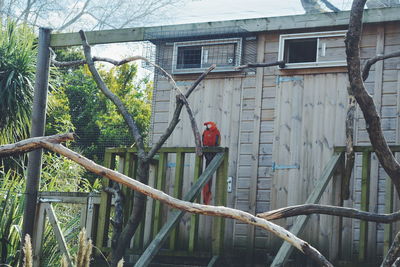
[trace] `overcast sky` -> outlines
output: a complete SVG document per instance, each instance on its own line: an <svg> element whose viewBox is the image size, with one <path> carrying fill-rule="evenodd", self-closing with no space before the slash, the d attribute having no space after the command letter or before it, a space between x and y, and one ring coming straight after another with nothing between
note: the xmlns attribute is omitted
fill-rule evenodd
<svg viewBox="0 0 400 267"><path fill-rule="evenodd" d="M267 17L299 14L303 14L304 11L299 0L186 0L185 4L181 4L171 9L172 17L162 22L164 24L169 24L203 22L225 20L231 20L245 18ZM352 1L350 0L331 0L330 2L340 9L345 10L349 9Z"/></svg>

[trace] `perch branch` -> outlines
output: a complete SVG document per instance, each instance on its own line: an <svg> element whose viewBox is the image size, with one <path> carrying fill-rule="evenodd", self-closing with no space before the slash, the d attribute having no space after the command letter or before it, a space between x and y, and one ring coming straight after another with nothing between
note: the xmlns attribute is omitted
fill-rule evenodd
<svg viewBox="0 0 400 267"><path fill-rule="evenodd" d="M61 145L47 142L42 142L44 148L45 148L58 153L74 161L87 169L87 170L126 186L145 195L162 202L174 208L186 211L191 213L222 217L235 219L246 223L261 227L262 228L273 233L291 244L302 252L315 260L322 266L333 266L327 259L314 248L306 242L302 240L283 228L268 221L246 212L221 206L215 206L205 205L183 201L172 197L164 192L160 191L122 174L97 164L81 155Z"/></svg>
<svg viewBox="0 0 400 267"><path fill-rule="evenodd" d="M292 234L292 233L279 226L264 219L255 216L249 213L235 209L222 206L214 206L188 202L177 199L159 190L153 188L118 172L99 165L83 156L57 143L45 141L38 141L39 146L60 154L81 165L89 171L123 185L152 198L160 201L174 208L186 211L192 213L236 219L245 223L257 226L271 232L284 240L288 242L299 250L313 259L321 266L333 266L328 260L313 247L306 242ZM20 145L25 152L30 145L30 141L26 141L24 145Z"/></svg>
<svg viewBox="0 0 400 267"><path fill-rule="evenodd" d="M279 66L281 68L285 68L285 62L283 61L275 61L277 62L267 63L251 63L244 65L239 66L235 68L235 69L239 70L247 68L267 67L275 66Z"/></svg>
<svg viewBox="0 0 400 267"><path fill-rule="evenodd" d="M196 154L200 156L202 155L202 149L201 138L199 130L192 111L188 101L185 96L179 88L176 83L172 76L164 69L160 66L152 62L146 58L141 56L134 56L123 59L118 61L110 58L92 56L92 61L94 62L98 61L102 62L106 62L114 65L115 66L120 66L127 63L139 60L142 60L147 62L151 65L160 70L171 84L178 94L178 101L183 101L183 103L186 107L191 124L192 130L194 135L196 147ZM59 67L70 67L79 66L87 64L88 60L79 60L66 62L62 62L52 59L51 61L54 66Z"/></svg>
<svg viewBox="0 0 400 267"><path fill-rule="evenodd" d="M169 137L172 133L179 121L179 117L184 104L182 101L177 101L176 107L171 121L167 128L163 134L159 139L157 142L151 149L148 153L148 160L152 158L157 152ZM195 89L198 85L216 66L212 65L204 72L203 72L191 86L185 94L186 100L190 95Z"/></svg>
<svg viewBox="0 0 400 267"><path fill-rule="evenodd" d="M341 207L327 205L311 204L305 204L301 205L298 205L286 207L258 214L255 216L269 220L273 220L290 217L302 215L319 214L323 214L344 217L352 218L366 221L370 221L380 223L391 223L400 220L400 211L389 214L378 214L370 212L365 211L361 211L353 208Z"/></svg>
<svg viewBox="0 0 400 267"><path fill-rule="evenodd" d="M364 86L363 80L361 76L360 51L359 47L362 29L362 21L363 11L366 0L355 0L353 3L350 15L349 28L345 39L347 60L348 74L350 85L350 90L354 95L363 113L366 123L366 128L368 132L371 143L380 162L384 169L391 179L396 189L398 195L400 198L400 165L389 148L384 136L383 133L380 121L380 117L376 109L373 99Z"/></svg>
<svg viewBox="0 0 400 267"><path fill-rule="evenodd" d="M80 30L79 33L81 37L85 56L87 64L92 75L97 85L107 98L109 98L116 106L123 117L129 128L135 140L138 149L138 153L141 158L145 158L144 143L143 138L136 123L133 119L131 115L126 108L122 101L114 94L110 91L98 72L94 64L91 53L91 48L87 41L84 31Z"/></svg>
<svg viewBox="0 0 400 267"><path fill-rule="evenodd" d="M113 194L115 198L114 210L114 218L111 222L113 226L114 230L114 231L111 242L112 248L116 248L118 243L118 240L121 234L123 226L123 196L120 187L118 183L113 183L112 187L108 187L104 188L104 191L110 194Z"/></svg>
<svg viewBox="0 0 400 267"><path fill-rule="evenodd" d="M400 51L397 51L392 53L384 55L379 55L374 57L367 60L363 68L362 73L362 77L364 81L368 78L370 69L372 66L372 65L381 60L383 60L396 57L400 57Z"/></svg>
<svg viewBox="0 0 400 267"><path fill-rule="evenodd" d="M400 232L398 232L395 237L390 248L385 257L381 265L381 267L386 267L395 266L399 266L394 264L398 259L400 256Z"/></svg>
<svg viewBox="0 0 400 267"><path fill-rule="evenodd" d="M74 139L74 134L70 133L66 133L68 134L61 134L49 136L37 137L26 139L16 143L12 144L8 144L0 146L0 157L10 156L15 154L26 153L37 149L42 148L41 142L46 141L50 143L59 143Z"/></svg>

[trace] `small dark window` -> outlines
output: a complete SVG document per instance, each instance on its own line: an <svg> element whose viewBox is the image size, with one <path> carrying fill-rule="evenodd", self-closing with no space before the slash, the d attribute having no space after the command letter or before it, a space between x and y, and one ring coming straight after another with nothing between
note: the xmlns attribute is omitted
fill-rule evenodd
<svg viewBox="0 0 400 267"><path fill-rule="evenodd" d="M299 39L285 40L284 58L286 63L295 63L312 62L316 62L317 52L317 38L310 38L306 39Z"/></svg>
<svg viewBox="0 0 400 267"><path fill-rule="evenodd" d="M179 47L178 49L177 64L177 69L196 68L200 68L201 66L201 46L191 46L189 47Z"/></svg>

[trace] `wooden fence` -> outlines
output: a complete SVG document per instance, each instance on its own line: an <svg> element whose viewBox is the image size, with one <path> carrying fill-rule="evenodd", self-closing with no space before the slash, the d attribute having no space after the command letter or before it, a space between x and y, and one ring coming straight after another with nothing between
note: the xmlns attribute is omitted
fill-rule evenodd
<svg viewBox="0 0 400 267"><path fill-rule="evenodd" d="M200 232L199 215L191 215L187 227L189 233L182 233L178 224L184 213L179 211L170 210L158 201L148 198L146 205L145 218L140 225L133 238L130 253L148 256L142 261L149 262L162 247L162 255L192 255L208 257L220 254L223 248L224 230L224 220L220 218L212 218L212 236L209 240L206 249L199 249L199 238L204 234ZM150 165L149 185L165 192L177 198L189 201L199 201L199 196L202 186L216 173L213 205L226 205L227 194L226 190L228 163L228 148L205 148L203 151L217 153L211 164L203 172L203 158L196 156L194 147L172 147L170 148L161 148ZM125 174L135 179L137 161L136 148L111 148L106 150L105 157L105 166ZM101 196L95 245L105 252L110 251L110 235L112 231L110 224L110 214L112 214L111 195L103 192ZM122 190L125 197L124 206L124 212L127 216L131 211L132 206L131 197L135 192L123 186ZM103 179L103 186L108 187L112 182L107 179ZM169 243L165 241L169 235ZM157 240L155 245L151 240ZM151 244L152 249L147 247ZM186 237L181 237L181 233Z"/></svg>

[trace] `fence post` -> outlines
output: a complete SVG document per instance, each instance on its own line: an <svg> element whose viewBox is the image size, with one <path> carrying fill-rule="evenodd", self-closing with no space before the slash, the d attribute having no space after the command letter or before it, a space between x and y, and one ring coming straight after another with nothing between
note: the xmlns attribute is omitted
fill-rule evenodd
<svg viewBox="0 0 400 267"><path fill-rule="evenodd" d="M182 198L183 176L184 172L185 157L185 153L181 152L177 152L176 155L176 166L175 170L174 191L174 197L180 199ZM176 248L179 231L179 223L172 231L170 235L170 242L169 247L172 251Z"/></svg>

